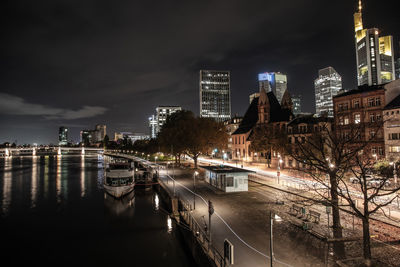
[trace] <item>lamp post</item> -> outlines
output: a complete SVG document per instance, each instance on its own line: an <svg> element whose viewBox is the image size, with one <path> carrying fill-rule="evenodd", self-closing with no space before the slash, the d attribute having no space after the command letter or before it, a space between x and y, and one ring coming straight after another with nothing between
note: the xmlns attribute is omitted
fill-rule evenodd
<svg viewBox="0 0 400 267"><path fill-rule="evenodd" d="M195 170L193 177L193 210L195 210L195 201L196 197L195 192L196 189L195 184L195 179L198 174L197 170L196 172Z"/></svg>
<svg viewBox="0 0 400 267"><path fill-rule="evenodd" d="M390 162L390 165L393 165L393 172L394 182L397 186L397 175L396 162L394 161L395 162Z"/></svg>
<svg viewBox="0 0 400 267"><path fill-rule="evenodd" d="M280 164L284 162L283 161L281 158L280 154L278 154L278 162L277 173L278 185L280 181L279 182L280 174Z"/></svg>

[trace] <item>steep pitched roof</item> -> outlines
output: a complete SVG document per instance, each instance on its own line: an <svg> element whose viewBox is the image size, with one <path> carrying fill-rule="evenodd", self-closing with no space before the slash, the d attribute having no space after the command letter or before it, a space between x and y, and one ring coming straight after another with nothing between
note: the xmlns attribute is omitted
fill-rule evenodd
<svg viewBox="0 0 400 267"><path fill-rule="evenodd" d="M287 109L282 109L282 108L273 92L268 92L267 95L269 99L270 105L270 122L276 122L285 121L289 121L293 115L291 111Z"/></svg>
<svg viewBox="0 0 400 267"><path fill-rule="evenodd" d="M257 97L252 100L252 101L243 118L243 119L238 128L232 135L241 134L249 132L256 124L258 120L258 97Z"/></svg>

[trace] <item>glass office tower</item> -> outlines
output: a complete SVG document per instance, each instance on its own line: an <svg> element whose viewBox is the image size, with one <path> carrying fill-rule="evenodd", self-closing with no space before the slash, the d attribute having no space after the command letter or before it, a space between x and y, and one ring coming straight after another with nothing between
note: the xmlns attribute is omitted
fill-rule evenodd
<svg viewBox="0 0 400 267"><path fill-rule="evenodd" d="M279 72L264 72L266 73L261 73L258 75L259 87L260 90L263 89L267 92L268 92L272 91L276 97L279 102L280 103L281 103L283 95L287 89L287 77L286 75Z"/></svg>
<svg viewBox="0 0 400 267"><path fill-rule="evenodd" d="M342 80L341 76L337 73L333 67L328 67L323 69L319 70L319 74L318 78L314 80L315 91L316 114L320 116L322 115L326 115L333 118L333 96L337 95L342 88Z"/></svg>
<svg viewBox="0 0 400 267"><path fill-rule="evenodd" d="M199 86L200 90L200 117L212 118L220 122L225 121L231 118L231 112L230 89L230 71L208 70L200 70L200 82Z"/></svg>

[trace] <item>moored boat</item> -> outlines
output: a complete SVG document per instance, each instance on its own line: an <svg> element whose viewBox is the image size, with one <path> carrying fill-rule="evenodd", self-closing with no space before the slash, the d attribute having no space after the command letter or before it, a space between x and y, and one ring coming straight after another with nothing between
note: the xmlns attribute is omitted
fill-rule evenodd
<svg viewBox="0 0 400 267"><path fill-rule="evenodd" d="M133 191L135 184L134 173L134 169L129 162L121 161L116 161L109 164L106 168L104 180L104 187L105 191L116 198L119 198Z"/></svg>

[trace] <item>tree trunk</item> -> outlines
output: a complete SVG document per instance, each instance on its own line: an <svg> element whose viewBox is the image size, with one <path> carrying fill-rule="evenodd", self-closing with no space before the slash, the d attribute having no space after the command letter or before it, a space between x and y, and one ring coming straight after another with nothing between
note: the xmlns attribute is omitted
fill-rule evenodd
<svg viewBox="0 0 400 267"><path fill-rule="evenodd" d="M362 218L363 230L363 252L365 264L367 266L371 266L371 253L370 238L369 221L369 217L368 213Z"/></svg>
<svg viewBox="0 0 400 267"><path fill-rule="evenodd" d="M197 160L198 160L198 156L194 156L193 158L194 162L194 169L197 169L198 165Z"/></svg>
<svg viewBox="0 0 400 267"><path fill-rule="evenodd" d="M337 188L336 173L330 173L330 182L331 186L330 191L331 195L332 213L333 224L332 225L334 238L339 239L341 239L343 236L341 224L339 205ZM345 257L345 252L344 243L342 242L334 242L333 245L334 252L335 256L335 260L341 259Z"/></svg>

